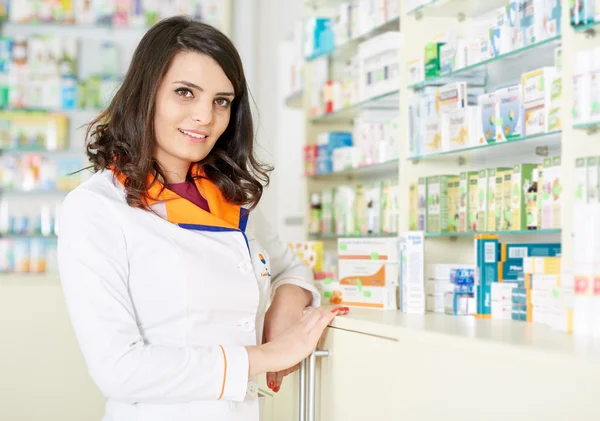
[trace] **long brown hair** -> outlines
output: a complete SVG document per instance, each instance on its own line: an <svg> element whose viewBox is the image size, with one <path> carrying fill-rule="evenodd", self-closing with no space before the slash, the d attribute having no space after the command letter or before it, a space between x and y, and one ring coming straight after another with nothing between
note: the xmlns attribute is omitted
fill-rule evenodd
<svg viewBox="0 0 600 421"><path fill-rule="evenodd" d="M209 25L181 16L176 16L159 22L146 33L135 50L130 66L122 84L109 105L86 129L87 154L96 172L111 167L126 176L127 203L131 206L145 207L143 198L148 194L147 176L153 174L155 180L165 180L164 174L153 156L153 150L156 140L154 124L155 106L157 91L175 56L181 52L196 52L210 57L217 62L233 85L235 97L231 105L230 123L206 158L200 162L207 178L219 187L225 199L233 204L248 205L251 210L258 204L264 188L269 182L269 173L273 168L259 162L254 154L254 131L247 84L239 54L231 41L221 32Z"/></svg>

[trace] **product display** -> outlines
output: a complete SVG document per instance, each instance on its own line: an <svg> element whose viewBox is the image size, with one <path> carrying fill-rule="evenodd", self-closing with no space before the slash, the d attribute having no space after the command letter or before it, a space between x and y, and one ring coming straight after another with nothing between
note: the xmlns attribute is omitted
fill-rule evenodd
<svg viewBox="0 0 600 421"><path fill-rule="evenodd" d="M183 14L206 21L216 26L221 26L224 12L222 6L219 1L211 0L160 0L156 1L140 0L97 0L93 1L73 0L56 1L52 0L8 0L9 19L14 22L23 23L52 23L94 25L112 25L122 27L137 27L141 28L151 26L160 20L171 16Z"/></svg>
<svg viewBox="0 0 600 421"><path fill-rule="evenodd" d="M309 232L314 235L332 235L347 236L377 234L394 234L398 232L399 199L398 183L392 181L382 181L355 187L347 186L339 186L334 189L328 189L312 195L310 207L310 217Z"/></svg>

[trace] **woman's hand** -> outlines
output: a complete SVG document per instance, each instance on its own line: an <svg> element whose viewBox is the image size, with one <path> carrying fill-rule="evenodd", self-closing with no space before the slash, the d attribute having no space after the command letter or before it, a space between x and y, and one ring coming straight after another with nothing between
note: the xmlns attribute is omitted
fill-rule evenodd
<svg viewBox="0 0 600 421"><path fill-rule="evenodd" d="M264 334L264 338L263 343L267 343L272 341L278 337L300 320L304 313L304 309L299 309L294 306L275 305L271 306L265 317ZM267 386L276 393L279 392L284 377L294 372L299 368L299 363L294 366L281 371L267 373ZM347 314L349 309L346 306L339 309L338 315Z"/></svg>
<svg viewBox="0 0 600 421"><path fill-rule="evenodd" d="M261 373L282 371L294 366L307 357L314 351L323 332L330 322L339 314L344 314L348 312L347 308L343 309L337 308L308 308L298 322L297 322L272 341L259 346L251 346L247 347L249 362L249 378Z"/></svg>

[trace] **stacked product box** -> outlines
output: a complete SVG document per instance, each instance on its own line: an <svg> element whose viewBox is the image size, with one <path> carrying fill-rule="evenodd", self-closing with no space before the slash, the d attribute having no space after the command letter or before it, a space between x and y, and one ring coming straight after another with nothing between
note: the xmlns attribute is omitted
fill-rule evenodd
<svg viewBox="0 0 600 421"><path fill-rule="evenodd" d="M455 290L455 285L452 281L451 274L453 270L473 269L473 265L466 265L456 263L458 264L432 264L427 266L427 278L425 286L426 294L426 308L428 312L444 313L445 309L445 297L446 293L453 293Z"/></svg>
<svg viewBox="0 0 600 421"><path fill-rule="evenodd" d="M333 172L333 157L335 149L352 146L352 134L348 132L323 132L318 134L317 141L316 174L324 174Z"/></svg>
<svg viewBox="0 0 600 421"><path fill-rule="evenodd" d="M524 259L523 264L523 269L525 276L525 288L530 292L531 318L531 322L545 324L551 327L558 327L567 322L567 316L561 303L561 257L529 257Z"/></svg>
<svg viewBox="0 0 600 421"><path fill-rule="evenodd" d="M444 310L446 314L455 315L476 315L477 305L474 292L475 286L475 270L471 268L455 269L450 270L450 281L453 287L453 291L449 291L444 294Z"/></svg>
<svg viewBox="0 0 600 421"><path fill-rule="evenodd" d="M400 256L399 243L397 239L338 239L338 271L340 302L343 305L384 309L397 309L397 294L399 282L399 262Z"/></svg>
<svg viewBox="0 0 600 421"><path fill-rule="evenodd" d="M424 236L422 231L410 231L401 233L400 238L400 285L399 292L400 298L399 302L401 311L406 313L419 314L425 313L426 309L425 284L424 267Z"/></svg>

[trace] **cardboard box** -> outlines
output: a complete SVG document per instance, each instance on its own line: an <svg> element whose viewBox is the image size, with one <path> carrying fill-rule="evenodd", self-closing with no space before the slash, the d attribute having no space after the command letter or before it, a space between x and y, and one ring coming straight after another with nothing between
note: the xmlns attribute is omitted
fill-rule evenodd
<svg viewBox="0 0 600 421"><path fill-rule="evenodd" d="M342 300L341 305L387 309L397 309L396 291L399 281L399 264L380 261L360 260L350 260L340 259L338 266L339 280L342 296Z"/></svg>
<svg viewBox="0 0 600 421"><path fill-rule="evenodd" d="M425 79L438 77L440 74L440 69L441 65L440 60L440 50L441 46L445 44L440 42L430 42L425 45L425 50L424 54L425 60Z"/></svg>
<svg viewBox="0 0 600 421"><path fill-rule="evenodd" d="M498 235L479 234L475 235L474 244L476 268L475 273L475 289L476 317L481 318L491 318L491 285L498 280Z"/></svg>
<svg viewBox="0 0 600 421"><path fill-rule="evenodd" d="M469 174L468 191L469 200L468 215L468 232L477 232L482 230L478 226L479 197L479 176L478 172L473 172Z"/></svg>
<svg viewBox="0 0 600 421"><path fill-rule="evenodd" d="M424 176L418 179L418 231L427 231L427 180Z"/></svg>
<svg viewBox="0 0 600 421"><path fill-rule="evenodd" d="M469 221L469 213L471 210L471 194L470 183L471 177L476 177L478 173L476 172L464 172L460 174L459 187L459 208L458 212L459 216L459 227L458 232L471 232Z"/></svg>
<svg viewBox="0 0 600 421"><path fill-rule="evenodd" d="M442 150L447 151L458 150L478 145L479 123L479 106L468 106L468 107L445 113L442 114Z"/></svg>
<svg viewBox="0 0 600 421"><path fill-rule="evenodd" d="M411 183L409 186L409 230L414 231L418 230L418 217L419 212L418 205L418 183Z"/></svg>
<svg viewBox="0 0 600 421"><path fill-rule="evenodd" d="M399 242L397 238L340 238L338 241L338 256L339 260L352 260L354 261L363 260L394 262L397 263L400 255Z"/></svg>
<svg viewBox="0 0 600 421"><path fill-rule="evenodd" d="M442 175L440 176L427 177L427 232L432 233L443 233L448 232L448 184L450 177Z"/></svg>
<svg viewBox="0 0 600 421"><path fill-rule="evenodd" d="M517 282L520 286L524 286L525 278L524 265L523 260L528 257L556 257L560 256L562 251L560 243L502 243L500 259L498 264L499 278L499 282Z"/></svg>
<svg viewBox="0 0 600 421"><path fill-rule="evenodd" d="M537 164L518 164L513 168L512 181L512 198L510 211L512 215L511 230L515 231L528 230L526 199L527 192L533 184L533 173L537 168Z"/></svg>
<svg viewBox="0 0 600 421"><path fill-rule="evenodd" d="M521 88L520 84L502 89L496 91L497 98L496 107L496 142L505 141L511 139L520 138L522 135L522 115Z"/></svg>
<svg viewBox="0 0 600 421"><path fill-rule="evenodd" d="M459 226L459 216L460 184L460 176L451 176L448 181L448 232L458 232Z"/></svg>
<svg viewBox="0 0 600 421"><path fill-rule="evenodd" d="M502 219L501 226L497 229L500 231L508 231L512 230L512 205L511 207L512 199L512 182L513 170L511 169L509 170L503 171L503 194L502 215Z"/></svg>
<svg viewBox="0 0 600 421"><path fill-rule="evenodd" d="M575 186L574 203L587 203L588 191L588 170L586 164L586 158L577 158L576 161L574 174Z"/></svg>
<svg viewBox="0 0 600 421"><path fill-rule="evenodd" d="M478 179L478 190L477 205L478 209L477 214L477 231L484 232L489 231L488 224L489 200L488 198L489 194L489 180L493 179L495 184L495 179L496 169L480 170L479 172Z"/></svg>
<svg viewBox="0 0 600 421"><path fill-rule="evenodd" d="M400 311L408 313L424 314L426 305L424 279L424 239L423 232L405 232L400 235L401 262L400 267Z"/></svg>
<svg viewBox="0 0 600 421"><path fill-rule="evenodd" d="M494 93L480 95L478 102L481 119L479 139L479 144L484 145L482 144L494 143L496 139L496 121L497 95Z"/></svg>
<svg viewBox="0 0 600 421"><path fill-rule="evenodd" d="M441 121L439 116L431 116L423 119L423 141L421 150L423 151L424 155L434 154L437 153L442 152L442 144Z"/></svg>

